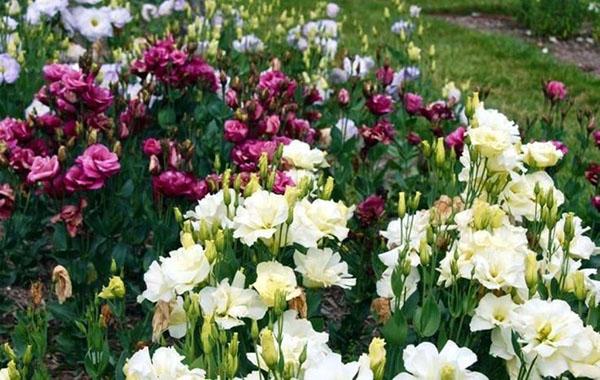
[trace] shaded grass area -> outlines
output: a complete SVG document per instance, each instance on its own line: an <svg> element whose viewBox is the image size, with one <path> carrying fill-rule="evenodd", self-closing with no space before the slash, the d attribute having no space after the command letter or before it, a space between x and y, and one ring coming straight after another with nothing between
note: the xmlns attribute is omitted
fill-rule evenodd
<svg viewBox="0 0 600 380"><path fill-rule="evenodd" d="M425 12L431 13L432 12L440 13L445 12L461 14L476 12L497 13L510 14L514 12L520 0L414 0L410 3L421 6Z"/></svg>

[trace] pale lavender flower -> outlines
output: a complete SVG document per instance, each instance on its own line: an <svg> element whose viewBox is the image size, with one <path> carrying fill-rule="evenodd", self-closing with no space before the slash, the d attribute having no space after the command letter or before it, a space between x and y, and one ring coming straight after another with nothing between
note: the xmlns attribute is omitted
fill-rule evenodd
<svg viewBox="0 0 600 380"><path fill-rule="evenodd" d="M14 58L7 54L0 54L0 84L7 83L11 84L15 82L19 78L20 70L20 66L18 62Z"/></svg>

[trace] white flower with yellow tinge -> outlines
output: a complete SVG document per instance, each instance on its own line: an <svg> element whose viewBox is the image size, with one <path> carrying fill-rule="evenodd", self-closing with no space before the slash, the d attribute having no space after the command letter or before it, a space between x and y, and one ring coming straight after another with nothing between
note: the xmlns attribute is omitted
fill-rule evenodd
<svg viewBox="0 0 600 380"><path fill-rule="evenodd" d="M554 181L544 170L532 173L518 176L511 180L500 195L500 200L503 208L509 213L514 216L517 221L522 221L523 218L530 220L540 216L540 207L536 200L535 189L537 183L541 194L545 194L552 193L553 200L556 207L560 207L564 202L564 194L554 186Z"/></svg>
<svg viewBox="0 0 600 380"><path fill-rule="evenodd" d="M294 254L294 261L296 265L296 271L303 275L303 284L309 288L324 288L334 286L338 286L342 288L349 289L353 287L356 283L356 279L351 276L348 272L348 267L347 263L343 262L339 253L335 253L329 248L320 249L316 248L309 248L306 254L296 251Z"/></svg>
<svg viewBox="0 0 600 380"><path fill-rule="evenodd" d="M317 247L318 243L322 238L329 237L335 237L341 242L348 236L349 230L346 225L348 220L352 217L354 207L347 207L341 202L320 199L310 202L305 198L295 205L293 213L293 220L290 226L288 238L288 242L293 243L297 243L305 247L310 248Z"/></svg>
<svg viewBox="0 0 600 380"><path fill-rule="evenodd" d="M217 287L206 287L201 290L199 294L199 300L202 311L204 315L214 320L220 328L227 330L244 324L242 318L249 318L255 320L259 320L263 318L267 310L267 308L255 290L245 288L245 275L239 270L230 285L229 279L222 280Z"/></svg>
<svg viewBox="0 0 600 380"><path fill-rule="evenodd" d="M288 301L300 295L300 290L297 285L296 277L292 269L276 261L268 261L259 263L256 269L257 278L252 286L258 293L265 304L270 307L274 306L280 294Z"/></svg>
<svg viewBox="0 0 600 380"><path fill-rule="evenodd" d="M521 147L523 155L523 159L526 164L532 167L543 169L548 167L555 166L559 160L563 158L563 152L556 148L552 142L535 142L526 144Z"/></svg>
<svg viewBox="0 0 600 380"><path fill-rule="evenodd" d="M239 239L246 245L251 246L259 239L268 240L274 236L280 226L285 223L288 217L288 204L284 196L268 192L263 190L259 190L244 200L244 203L237 208L236 215L233 220L234 228L234 232L233 237Z"/></svg>
<svg viewBox="0 0 600 380"><path fill-rule="evenodd" d="M312 170L329 166L325 158L327 153L317 148L311 148L309 144L298 140L292 140L288 145L284 145L283 148L282 158L284 159L298 169Z"/></svg>
<svg viewBox="0 0 600 380"><path fill-rule="evenodd" d="M480 300L470 324L471 331L477 331L490 330L496 327L505 327L510 326L513 311L519 306L513 302L511 295L506 295L499 297L492 293L488 293Z"/></svg>

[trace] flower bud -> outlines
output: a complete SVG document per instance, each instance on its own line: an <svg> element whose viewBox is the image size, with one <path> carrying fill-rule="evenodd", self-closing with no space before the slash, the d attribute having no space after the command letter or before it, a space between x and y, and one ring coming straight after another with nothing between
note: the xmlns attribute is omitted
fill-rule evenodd
<svg viewBox="0 0 600 380"><path fill-rule="evenodd" d="M476 110L479 106L480 101L479 100L479 94L478 92L474 92L471 96L468 97L467 103L465 109L466 116L470 119L472 118Z"/></svg>
<svg viewBox="0 0 600 380"><path fill-rule="evenodd" d="M423 140L420 145L424 156L428 158L431 154L431 146L429 142L425 140Z"/></svg>
<svg viewBox="0 0 600 380"><path fill-rule="evenodd" d="M403 218L405 216L406 212L406 197L405 192L399 192L398 211L399 218Z"/></svg>
<svg viewBox="0 0 600 380"><path fill-rule="evenodd" d="M444 164L446 157L444 142L444 139L440 137L437 141L435 147L435 162L437 166L442 167Z"/></svg>
<svg viewBox="0 0 600 380"><path fill-rule="evenodd" d="M32 345L28 344L22 358L23 362L24 365L27 366L30 364L33 358L32 351Z"/></svg>
<svg viewBox="0 0 600 380"><path fill-rule="evenodd" d="M430 260L431 253L431 249L427 243L427 238L425 237L421 239L419 246L419 256L421 265L426 266L429 264Z"/></svg>
<svg viewBox="0 0 600 380"><path fill-rule="evenodd" d="M570 242L573 240L575 233L574 219L574 215L572 212L568 212L565 218L564 227L564 243L567 248L570 246Z"/></svg>
<svg viewBox="0 0 600 380"><path fill-rule="evenodd" d="M174 216L177 223L182 223L183 219L182 213L178 207L174 207L173 212L174 212Z"/></svg>
<svg viewBox="0 0 600 380"><path fill-rule="evenodd" d="M246 186L244 192L244 197L247 198L251 196L252 194L260 189L260 186L258 178L256 174L252 173L251 176L250 180Z"/></svg>
<svg viewBox="0 0 600 380"><path fill-rule="evenodd" d="M376 337L372 339L372 340L369 346L369 350L368 355L371 369L374 375L373 380L382 380L384 375L386 359L385 341L380 338Z"/></svg>
<svg viewBox="0 0 600 380"><path fill-rule="evenodd" d="M538 269L537 254L531 250L526 257L525 273L525 277L526 283L530 291L530 295L533 291L533 294L537 288L538 280Z"/></svg>
<svg viewBox="0 0 600 380"><path fill-rule="evenodd" d="M321 198L325 200L327 200L331 199L331 196L333 191L334 185L334 181L333 177L329 176L327 179L322 191Z"/></svg>
<svg viewBox="0 0 600 380"><path fill-rule="evenodd" d="M418 209L420 202L421 196L421 192L417 191L414 195L410 201L410 205L409 206L412 211L416 211Z"/></svg>
<svg viewBox="0 0 600 380"><path fill-rule="evenodd" d="M251 323L251 337L253 341L254 342L256 342L258 340L259 336L259 332L258 325L257 321L253 319Z"/></svg>
<svg viewBox="0 0 600 380"><path fill-rule="evenodd" d="M183 232L181 235L180 239L182 247L184 248L188 248L196 244L195 243L193 236L191 232Z"/></svg>
<svg viewBox="0 0 600 380"><path fill-rule="evenodd" d="M216 245L213 240L207 240L205 241L205 245L204 252L205 256L211 265L214 261L215 261L218 255Z"/></svg>
<svg viewBox="0 0 600 380"><path fill-rule="evenodd" d="M212 353L215 341L212 335L213 330L212 325L212 320L209 318L205 318L202 325L201 332L201 340L204 354L209 355Z"/></svg>
<svg viewBox="0 0 600 380"><path fill-rule="evenodd" d="M275 345L275 339L271 330L265 327L260 333L260 342L262 349L261 355L264 361L268 368L274 369L278 362L278 354Z"/></svg>
<svg viewBox="0 0 600 380"><path fill-rule="evenodd" d="M576 297L579 301L584 301L587 295L587 288L585 282L585 275L582 271L578 271L572 274L573 278L574 293Z"/></svg>

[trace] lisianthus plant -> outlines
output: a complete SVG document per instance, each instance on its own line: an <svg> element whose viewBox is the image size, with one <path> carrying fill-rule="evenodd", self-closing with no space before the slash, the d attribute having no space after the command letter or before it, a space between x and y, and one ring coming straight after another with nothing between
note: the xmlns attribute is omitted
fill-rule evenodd
<svg viewBox="0 0 600 380"><path fill-rule="evenodd" d="M531 379L600 376L597 253L597 190L590 200L584 178L597 188L599 172L594 165L595 116L593 110L579 110L561 81L544 82L545 114L519 125L497 110L486 107L488 91L449 81L442 89L431 88L430 77L437 67L435 46L424 46L421 37L427 30L418 8L396 1L382 11L386 31L360 32L361 49L350 51L343 31L360 26L345 19L340 5L320 2L307 14L272 3L191 3L168 0L157 4L36 0L25 5L13 0L4 9L13 19L3 19L8 33L0 42L4 54L1 91L23 87L22 98L8 101L0 129L0 250L5 267L0 268L1 283L19 289L30 283L29 300L0 330L4 344L0 377L12 379L69 377L82 373L93 379Z"/></svg>

